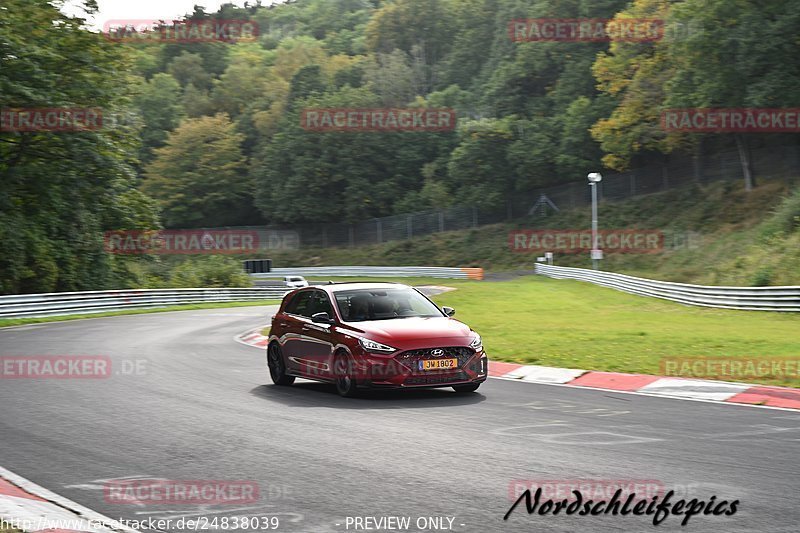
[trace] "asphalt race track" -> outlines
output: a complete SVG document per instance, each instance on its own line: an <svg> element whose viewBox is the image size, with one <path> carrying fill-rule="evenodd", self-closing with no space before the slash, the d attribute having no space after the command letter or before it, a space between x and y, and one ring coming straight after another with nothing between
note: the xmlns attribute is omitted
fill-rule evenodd
<svg viewBox="0 0 800 533"><path fill-rule="evenodd" d="M477 393L459 397L451 389L371 393L360 399L341 399L330 386L301 381L289 389L270 385L263 351L235 343L234 335L265 322L275 307L246 307L92 319L0 329L0 355L107 355L113 360L113 375L106 379L2 379L0 383L0 465L115 520L189 516L279 516L281 532L346 532L346 517L409 516L413 527L418 517L451 517L456 532L525 531L641 531L786 532L798 530L800 414L781 410L688 401L489 379ZM525 480L654 480L688 499L741 500L735 516L693 516L686 527L680 527L681 517L670 516L656 529L648 516L528 516L522 503L505 522L502 517L511 506L510 492ZM102 480L130 477L194 480L255 480L260 487L261 501L246 506L122 505L105 501Z"/></svg>

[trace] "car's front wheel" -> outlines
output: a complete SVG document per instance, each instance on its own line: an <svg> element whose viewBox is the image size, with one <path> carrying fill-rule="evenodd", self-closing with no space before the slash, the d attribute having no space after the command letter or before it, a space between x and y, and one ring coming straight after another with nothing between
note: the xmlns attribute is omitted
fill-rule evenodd
<svg viewBox="0 0 800 533"><path fill-rule="evenodd" d="M280 347L277 343L272 343L268 349L268 365L271 378L274 384L284 386L292 385L296 378L287 374L285 364Z"/></svg>
<svg viewBox="0 0 800 533"><path fill-rule="evenodd" d="M470 393L476 391L480 387L481 383L469 383L471 384L458 385L452 386L456 393Z"/></svg>
<svg viewBox="0 0 800 533"><path fill-rule="evenodd" d="M334 361L334 370L336 389L340 396L345 397L354 397L357 392L355 374L352 361L348 354L343 352L336 353Z"/></svg>

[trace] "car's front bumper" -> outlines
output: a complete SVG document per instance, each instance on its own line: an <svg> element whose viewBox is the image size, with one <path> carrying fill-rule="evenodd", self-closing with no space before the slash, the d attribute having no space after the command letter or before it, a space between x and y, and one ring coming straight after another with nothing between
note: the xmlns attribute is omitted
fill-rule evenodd
<svg viewBox="0 0 800 533"><path fill-rule="evenodd" d="M442 387L461 384L478 383L485 381L488 375L488 359L484 350L476 351L466 347L444 347L445 353L441 358L456 358L459 364L454 368L445 370L420 370L419 360L433 358L429 352L433 349L411 350L401 352L391 357L368 354L364 354L357 382L360 386L380 388Z"/></svg>

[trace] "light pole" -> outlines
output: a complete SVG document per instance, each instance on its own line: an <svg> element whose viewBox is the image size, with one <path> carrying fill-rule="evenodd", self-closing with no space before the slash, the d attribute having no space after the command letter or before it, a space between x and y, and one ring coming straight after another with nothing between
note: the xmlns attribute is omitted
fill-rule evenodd
<svg viewBox="0 0 800 533"><path fill-rule="evenodd" d="M589 186L591 187L592 195L592 242L591 257L594 270L598 270L598 260L603 258L602 250L599 246L598 235L597 194L597 184L603 179L600 173L594 172L588 174Z"/></svg>

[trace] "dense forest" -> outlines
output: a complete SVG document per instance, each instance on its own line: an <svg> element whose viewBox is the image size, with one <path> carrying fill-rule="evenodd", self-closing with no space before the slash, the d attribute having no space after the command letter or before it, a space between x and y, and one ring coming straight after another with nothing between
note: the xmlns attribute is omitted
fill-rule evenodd
<svg viewBox="0 0 800 533"><path fill-rule="evenodd" d="M300 0L270 5L224 6L214 14L196 7L186 20L249 20L258 27L257 38L210 42L176 42L146 33L120 41L90 28L83 19L63 15L57 2L42 0L4 0L0 8L0 108L89 107L103 109L104 128L70 133L0 131L0 293L123 287L131 261L103 252L104 230L204 227L356 220L460 203L494 210L543 186L582 179L588 169L622 170L662 160L670 154L735 147L744 157L749 145L797 141L786 134L703 134L663 130L659 114L670 108L800 108L800 46L796 34L800 0L393 0ZM301 128L300 114L307 108L452 108L458 118L457 128L444 132L316 132ZM611 39L588 41L514 39L509 30L512 21L533 18L662 20L664 33L654 40ZM87 17L97 9L92 0L86 2Z"/></svg>

